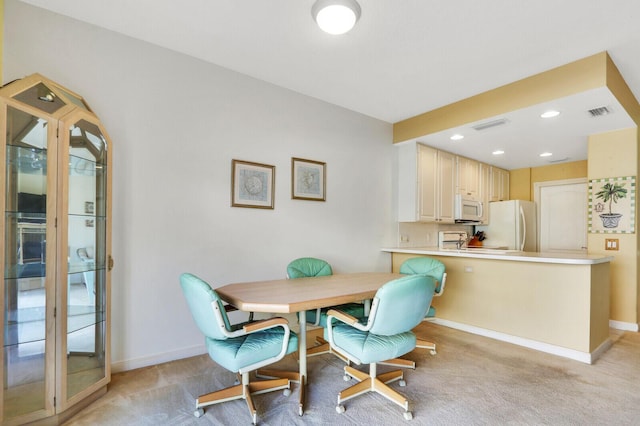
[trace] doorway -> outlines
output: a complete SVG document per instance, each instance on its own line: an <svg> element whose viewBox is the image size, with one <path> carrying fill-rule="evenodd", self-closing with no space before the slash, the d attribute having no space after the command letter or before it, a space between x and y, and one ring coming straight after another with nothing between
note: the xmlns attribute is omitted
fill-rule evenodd
<svg viewBox="0 0 640 426"><path fill-rule="evenodd" d="M538 210L539 248L540 252L562 252L585 253L587 249L587 227L588 185L587 178L581 178L558 181L540 182L534 184L534 197Z"/></svg>

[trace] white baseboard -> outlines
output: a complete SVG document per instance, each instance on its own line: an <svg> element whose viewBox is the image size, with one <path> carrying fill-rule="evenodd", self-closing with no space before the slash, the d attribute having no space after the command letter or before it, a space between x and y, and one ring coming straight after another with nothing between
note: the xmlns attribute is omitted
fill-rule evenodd
<svg viewBox="0 0 640 426"><path fill-rule="evenodd" d="M601 356L613 344L609 338L599 346L596 350L591 353L579 351L528 339L503 333L464 324L442 319L434 318L433 322L437 324L497 340L506 342L551 354L579 361L587 364L591 364Z"/></svg>
<svg viewBox="0 0 640 426"><path fill-rule="evenodd" d="M613 344L613 341L609 338L607 338L602 344L591 353L591 360L590 364L591 364L601 357L600 356L604 354L606 351L610 349Z"/></svg>
<svg viewBox="0 0 640 426"><path fill-rule="evenodd" d="M168 352L160 353L139 358L115 362L111 364L111 369L112 373L116 373L163 363L189 357L200 355L206 353L206 349L203 344Z"/></svg>
<svg viewBox="0 0 640 426"><path fill-rule="evenodd" d="M637 332L640 331L640 329L638 323L630 323L618 321L611 320L610 319L609 324L610 327L618 330L629 331Z"/></svg>

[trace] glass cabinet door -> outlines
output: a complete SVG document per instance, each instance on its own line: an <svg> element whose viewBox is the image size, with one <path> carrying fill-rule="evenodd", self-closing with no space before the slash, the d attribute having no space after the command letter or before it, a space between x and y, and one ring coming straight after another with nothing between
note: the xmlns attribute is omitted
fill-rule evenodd
<svg viewBox="0 0 640 426"><path fill-rule="evenodd" d="M107 335L106 323L107 277L107 187L107 141L99 126L91 121L91 116L77 111L73 116L73 122L68 127L68 150L67 195L67 244L68 250L66 346L66 398L70 399L84 390L104 379L107 374L106 355L105 351Z"/></svg>
<svg viewBox="0 0 640 426"><path fill-rule="evenodd" d="M53 281L55 250L47 250L47 220L56 213L47 210L48 203L47 170L55 167L55 142L49 143L48 135L53 124L45 118L5 104L6 125L4 202L5 206L4 231L4 260L3 377L2 419L9 419L40 411L49 411L53 409L51 399L53 382L51 366L47 362L53 358L54 347L51 337L47 337L51 316L47 314L52 309ZM53 152L53 160L48 159Z"/></svg>
<svg viewBox="0 0 640 426"><path fill-rule="evenodd" d="M105 390L110 378L109 330L110 266L110 181L109 140L98 119L81 97L37 74L0 87L0 183L5 213L0 233L4 239L0 254L4 279L0 283L1 325L0 380L0 425L17 425L40 420L53 425L63 421L73 412L69 407L80 408Z"/></svg>

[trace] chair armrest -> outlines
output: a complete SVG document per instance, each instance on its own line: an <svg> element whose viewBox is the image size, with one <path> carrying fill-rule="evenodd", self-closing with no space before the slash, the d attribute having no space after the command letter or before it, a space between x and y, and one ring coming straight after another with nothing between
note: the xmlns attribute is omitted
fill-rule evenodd
<svg viewBox="0 0 640 426"><path fill-rule="evenodd" d="M281 347L279 353L262 360L240 368L238 372L243 375L251 371L256 370L265 366L273 363L283 358L286 354L291 345L290 339L293 334L290 329L288 320L279 316L250 323L244 324L242 329L226 334L230 338L245 336L265 330L277 327L281 327L283 330L281 337ZM296 347L292 347L292 351L297 349L297 338L294 343ZM279 334L274 334L274 340L278 338ZM273 340L273 344L277 343Z"/></svg>
<svg viewBox="0 0 640 426"><path fill-rule="evenodd" d="M442 295L443 294L446 283L447 274L446 271L443 275L442 282L439 287L439 291L435 292L433 296L438 297ZM438 288L438 283L436 280L436 288Z"/></svg>
<svg viewBox="0 0 640 426"><path fill-rule="evenodd" d="M288 328L288 322L285 318L279 317L272 318L258 321L244 325L243 330L247 333L251 333L257 331L263 330L280 326L284 328Z"/></svg>
<svg viewBox="0 0 640 426"><path fill-rule="evenodd" d="M327 312L327 316L333 317L347 324L352 325L358 323L358 319L350 315L335 309L331 309Z"/></svg>
<svg viewBox="0 0 640 426"><path fill-rule="evenodd" d="M334 323L333 318L354 328L362 330L362 326L359 322L358 319L350 315L335 309L330 309L327 313L327 330L329 343L332 350L346 358L350 361L360 365L360 361L352 356L341 348L336 345L333 336Z"/></svg>

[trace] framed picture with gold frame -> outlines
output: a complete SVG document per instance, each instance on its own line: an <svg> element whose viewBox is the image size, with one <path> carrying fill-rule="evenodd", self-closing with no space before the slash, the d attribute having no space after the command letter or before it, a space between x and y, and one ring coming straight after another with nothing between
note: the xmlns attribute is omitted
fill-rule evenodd
<svg viewBox="0 0 640 426"><path fill-rule="evenodd" d="M326 201L326 163L312 160L297 158L292 158L292 199L319 201Z"/></svg>
<svg viewBox="0 0 640 426"><path fill-rule="evenodd" d="M232 207L240 207L270 209L274 209L275 170L275 166L233 159L232 164L231 189Z"/></svg>

